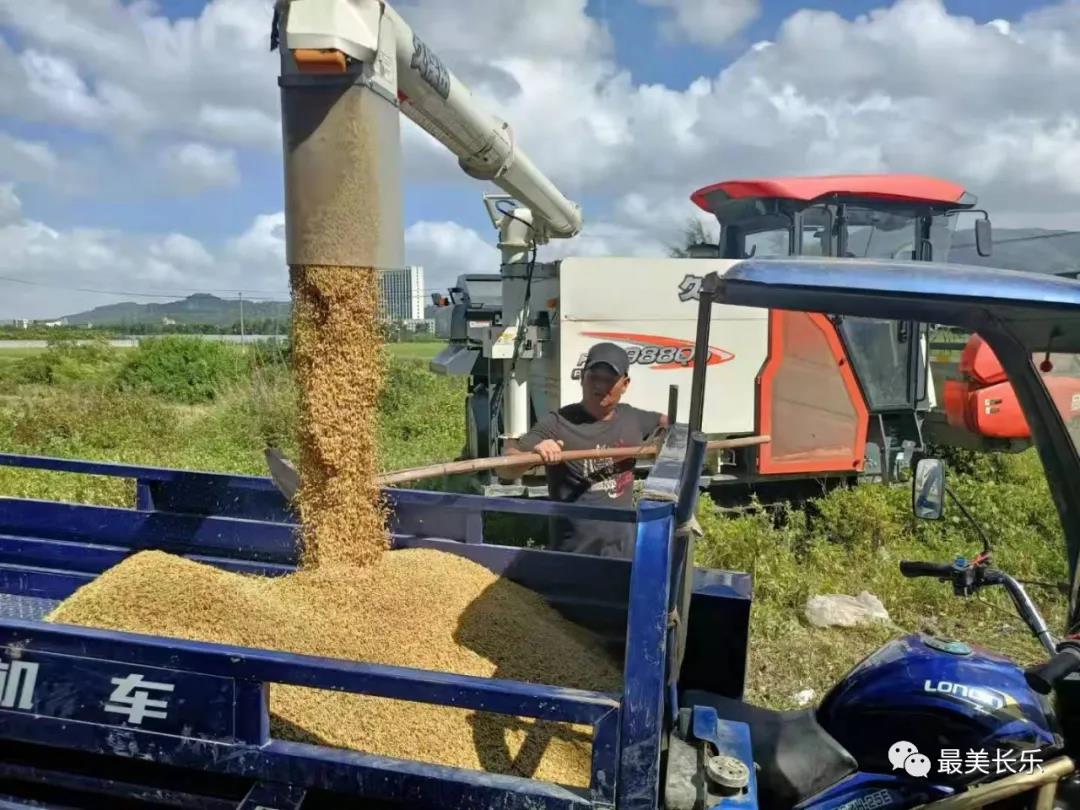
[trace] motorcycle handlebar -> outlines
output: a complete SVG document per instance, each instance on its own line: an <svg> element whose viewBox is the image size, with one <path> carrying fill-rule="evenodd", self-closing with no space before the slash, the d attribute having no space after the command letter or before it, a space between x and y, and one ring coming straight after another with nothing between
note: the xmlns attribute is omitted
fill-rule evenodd
<svg viewBox="0 0 1080 810"><path fill-rule="evenodd" d="M920 561L901 561L899 564L901 573L906 577L912 578L919 577L931 577L947 578L951 576L953 572L952 566L946 564L942 564Z"/></svg>
<svg viewBox="0 0 1080 810"><path fill-rule="evenodd" d="M1071 645L1066 645L1048 661L1042 664L1033 666L1025 670L1025 678L1029 686L1035 691L1041 694L1049 694L1057 683L1073 672L1080 671L1080 650Z"/></svg>
<svg viewBox="0 0 1080 810"><path fill-rule="evenodd" d="M969 596L981 587L996 585L1004 585L1020 615L1047 652L1052 656L1050 663L1031 669L1036 683L1044 683L1044 668L1052 677L1057 671L1054 667L1071 666L1064 674L1080 670L1080 642L1066 658L1061 658L1062 653L1056 652L1056 641L1037 608L1020 584L1005 572L988 567L984 558L978 558L974 566L959 563L954 565L921 561L901 561L899 565L901 573L907 578L930 577L952 581L954 592L959 596ZM1052 679L1045 684L1045 691L1049 692L1052 685ZM1076 663L1072 666L1075 657Z"/></svg>

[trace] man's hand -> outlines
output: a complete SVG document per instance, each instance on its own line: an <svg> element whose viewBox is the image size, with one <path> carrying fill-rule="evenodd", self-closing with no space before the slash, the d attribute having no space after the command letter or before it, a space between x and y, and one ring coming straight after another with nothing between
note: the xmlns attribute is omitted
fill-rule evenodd
<svg viewBox="0 0 1080 810"><path fill-rule="evenodd" d="M546 439L541 441L530 450L526 451L517 447L516 442L512 440L508 441L505 452L508 456L537 453L543 458L545 464L556 464L561 461L563 442L559 440ZM505 467L497 469L498 478L507 481L516 480L538 465L534 462L527 462L521 466Z"/></svg>
<svg viewBox="0 0 1080 810"><path fill-rule="evenodd" d="M564 441L549 439L545 439L534 446L532 451L540 455L546 465L554 465L561 462Z"/></svg>

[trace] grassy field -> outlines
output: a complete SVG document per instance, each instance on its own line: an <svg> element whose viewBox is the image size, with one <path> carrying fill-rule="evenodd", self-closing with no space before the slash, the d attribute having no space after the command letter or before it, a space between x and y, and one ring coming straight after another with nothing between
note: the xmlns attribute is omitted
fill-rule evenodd
<svg viewBox="0 0 1080 810"><path fill-rule="evenodd" d="M388 344L387 348L393 358L407 358L429 360L435 357L445 344L441 342L404 342Z"/></svg>
<svg viewBox="0 0 1080 810"><path fill-rule="evenodd" d="M432 359L445 344L441 342L405 342L388 344L387 349L390 355L395 358L408 358L426 360ZM0 340L0 364L11 363L29 357L41 355L46 352L46 348L14 346L7 346ZM125 347L114 347L114 351L121 352L126 351Z"/></svg>
<svg viewBox="0 0 1080 810"><path fill-rule="evenodd" d="M697 543L698 564L753 573L755 583L748 698L768 706L791 707L799 690L813 688L818 698L849 668L887 639L908 631L929 630L985 645L1027 662L1039 659L1039 651L1001 591L962 601L936 580L904 580L896 565L902 559L944 561L980 550L976 538L954 510L943 522L916 522L911 515L908 489L866 485L835 492L800 509L753 509L735 518L703 502L698 515L705 534ZM102 347L56 347L0 362L0 451L120 461L193 469L265 474L262 451L269 443L294 453L295 404L286 358L279 347L249 347L248 352L189 339L169 339L121 352ZM950 453L950 485L978 517L994 540L996 562L1020 578L1054 582L1064 579L1065 566L1060 527L1035 455L990 456ZM386 385L380 403L380 467L389 470L456 458L462 448L464 379L433 376L426 366L439 344L395 344L388 348ZM0 468L0 494L130 506L134 498L131 481ZM865 589L881 597L895 624L857 630L812 628L802 616L807 599L815 594L856 594ZM1065 599L1050 588L1031 586L1030 592L1056 630L1061 627Z"/></svg>
<svg viewBox="0 0 1080 810"><path fill-rule="evenodd" d="M31 356L39 355L45 351L45 349L28 347L6 347L0 346L0 367L14 363Z"/></svg>

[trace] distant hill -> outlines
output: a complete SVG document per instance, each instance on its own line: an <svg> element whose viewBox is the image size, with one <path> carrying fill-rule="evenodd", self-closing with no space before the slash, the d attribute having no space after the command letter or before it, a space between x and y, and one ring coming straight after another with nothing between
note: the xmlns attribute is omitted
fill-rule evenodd
<svg viewBox="0 0 1080 810"><path fill-rule="evenodd" d="M992 256L983 258L977 254L974 242L973 220L965 218L966 226L954 233L948 258L935 256L935 260L942 260L958 264L985 266L1053 274L1080 273L1080 232L1027 228L994 228ZM856 257L866 254L868 236L872 241L872 255L886 256L905 247L910 248L910 233L908 228L891 231L873 231L862 229L855 232L849 243L849 248Z"/></svg>
<svg viewBox="0 0 1080 810"><path fill-rule="evenodd" d="M240 302L235 299L223 299L210 294L194 294L184 299L165 303L148 303L125 302L98 307L87 311L65 316L67 323L74 326L82 326L88 324L95 326L160 325L168 323L210 325L228 327L240 322ZM291 302L262 302L244 300L243 305L244 321L275 320L288 321L291 311Z"/></svg>
<svg viewBox="0 0 1080 810"><path fill-rule="evenodd" d="M1080 232L1064 232L1034 228L1018 229L994 228L993 256L982 258L975 251L973 228L964 228L954 235L953 246L947 261L951 262L1055 274L1080 274ZM94 326L161 325L171 322L188 325L192 324L231 327L240 321L240 305L237 299L223 299L210 294L194 294L184 299L165 303L144 303L126 302L98 307L88 311L65 316L68 324L75 326L90 324ZM266 320L288 322L291 312L291 302L261 302L244 300L244 317L247 322ZM906 232L884 236L904 240L908 238Z"/></svg>
<svg viewBox="0 0 1080 810"><path fill-rule="evenodd" d="M1080 232L1070 231L1066 232L1036 228L1020 229L993 228L993 255L985 258L978 256L974 246L974 234L969 230L955 234L949 262L1055 274L1080 274Z"/></svg>

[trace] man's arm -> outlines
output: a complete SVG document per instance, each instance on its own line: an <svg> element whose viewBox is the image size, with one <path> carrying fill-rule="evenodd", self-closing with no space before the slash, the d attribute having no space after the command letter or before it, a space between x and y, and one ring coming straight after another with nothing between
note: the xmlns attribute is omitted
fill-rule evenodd
<svg viewBox="0 0 1080 810"><path fill-rule="evenodd" d="M561 459L562 441L556 438L556 415L552 413L544 417L527 433L516 440L508 440L505 450L505 455L518 455L528 453L540 453L544 464L557 464ZM520 466L499 468L495 471L500 479L510 481L517 479L536 466L538 462L526 462Z"/></svg>
<svg viewBox="0 0 1080 810"><path fill-rule="evenodd" d="M655 434L657 430L669 427L667 414L634 408L633 410L639 422L641 432L643 441L649 439Z"/></svg>

